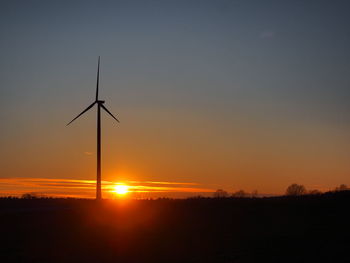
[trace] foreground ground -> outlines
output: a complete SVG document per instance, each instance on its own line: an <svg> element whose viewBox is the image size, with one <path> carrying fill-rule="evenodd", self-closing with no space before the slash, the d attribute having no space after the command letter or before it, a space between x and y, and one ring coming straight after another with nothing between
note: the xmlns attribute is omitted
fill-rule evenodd
<svg viewBox="0 0 350 263"><path fill-rule="evenodd" d="M104 201L100 203L90 200L43 199L29 200L0 199L0 219L1 227L0 262L184 262L350 262L350 214L349 210L350 196L349 191L319 196L308 196L296 198L234 199L153 200L125 201Z"/></svg>

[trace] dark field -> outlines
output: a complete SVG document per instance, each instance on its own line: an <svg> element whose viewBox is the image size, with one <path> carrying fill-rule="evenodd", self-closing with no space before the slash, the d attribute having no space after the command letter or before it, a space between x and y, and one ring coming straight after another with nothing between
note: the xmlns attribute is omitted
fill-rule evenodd
<svg viewBox="0 0 350 263"><path fill-rule="evenodd" d="M288 198L242 199L207 199L173 200L105 201L98 203L92 200L42 199L27 200L21 199L0 199L1 246L0 251L0 262L177 262L350 262L350 193L346 191L315 196Z"/></svg>

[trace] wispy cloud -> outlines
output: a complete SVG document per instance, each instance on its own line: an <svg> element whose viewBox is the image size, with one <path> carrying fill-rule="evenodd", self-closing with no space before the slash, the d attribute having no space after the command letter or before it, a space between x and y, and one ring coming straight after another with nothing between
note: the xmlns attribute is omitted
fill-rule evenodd
<svg viewBox="0 0 350 263"><path fill-rule="evenodd" d="M93 198L95 194L95 188L96 182L92 180L54 179L44 178L0 178L0 196L19 196L25 193L36 193L42 195L56 197L70 197ZM126 181L120 182L102 181L102 189L106 196L111 195L116 185L122 183L129 186L129 191L133 194L148 194L152 196L167 196L167 194L180 194L209 193L213 192L213 189L200 187L200 184L189 182L145 181Z"/></svg>

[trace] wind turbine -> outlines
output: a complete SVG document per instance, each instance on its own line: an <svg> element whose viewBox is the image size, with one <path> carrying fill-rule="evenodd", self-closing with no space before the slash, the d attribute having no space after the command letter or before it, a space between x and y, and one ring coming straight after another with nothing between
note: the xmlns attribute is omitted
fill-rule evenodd
<svg viewBox="0 0 350 263"><path fill-rule="evenodd" d="M106 102L103 100L99 100L98 96L99 94L99 84L100 62L100 57L99 55L98 62L97 77L96 92L96 96L95 101L71 121L67 124L67 126L86 112L92 108L96 103L97 105L97 169L96 190L96 200L101 200L102 198L101 185L101 108L104 110L118 122L120 121L103 105Z"/></svg>

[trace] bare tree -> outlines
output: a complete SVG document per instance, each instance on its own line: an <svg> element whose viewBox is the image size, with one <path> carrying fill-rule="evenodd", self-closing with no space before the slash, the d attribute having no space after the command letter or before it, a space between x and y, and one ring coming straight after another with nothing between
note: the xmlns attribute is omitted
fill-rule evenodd
<svg viewBox="0 0 350 263"><path fill-rule="evenodd" d="M286 195L291 196L297 196L306 194L306 190L304 186L302 185L295 184L291 184L286 190Z"/></svg>
<svg viewBox="0 0 350 263"><path fill-rule="evenodd" d="M342 184L340 186L335 188L335 191L345 191L350 189L346 186L348 185Z"/></svg>
<svg viewBox="0 0 350 263"><path fill-rule="evenodd" d="M232 197L242 198L247 196L247 195L244 190L240 190L232 194Z"/></svg>
<svg viewBox="0 0 350 263"><path fill-rule="evenodd" d="M216 189L216 193L215 191L213 195L214 197L215 198L227 198L229 195L227 191L226 193L226 191L222 189L218 189L217 191Z"/></svg>
<svg viewBox="0 0 350 263"><path fill-rule="evenodd" d="M312 190L311 189L308 193L308 194L313 195L317 195L322 194L322 192L316 189Z"/></svg>
<svg viewBox="0 0 350 263"><path fill-rule="evenodd" d="M24 199L35 199L39 198L37 194L35 193L26 193L22 194L21 198Z"/></svg>
<svg viewBox="0 0 350 263"><path fill-rule="evenodd" d="M253 190L251 194L251 197L254 198L258 197L258 190Z"/></svg>

